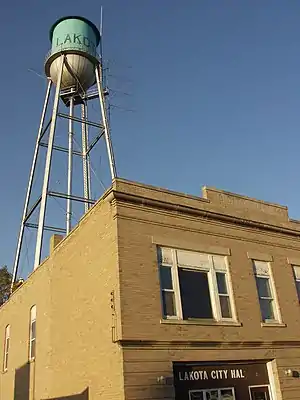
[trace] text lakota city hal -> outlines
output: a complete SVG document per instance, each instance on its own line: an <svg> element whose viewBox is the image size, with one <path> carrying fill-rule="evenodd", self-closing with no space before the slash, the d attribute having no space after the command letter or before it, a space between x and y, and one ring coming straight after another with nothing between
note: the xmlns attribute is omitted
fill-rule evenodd
<svg viewBox="0 0 300 400"><path fill-rule="evenodd" d="M244 371L241 369L222 369L218 370L213 370L209 372L205 370L187 371L183 372L183 371L178 372L178 379L181 381L203 380L214 379L240 379L245 378Z"/></svg>

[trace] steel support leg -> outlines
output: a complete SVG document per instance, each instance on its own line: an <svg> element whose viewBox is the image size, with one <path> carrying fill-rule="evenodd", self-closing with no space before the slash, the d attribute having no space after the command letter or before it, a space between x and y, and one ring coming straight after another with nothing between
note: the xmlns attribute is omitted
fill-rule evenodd
<svg viewBox="0 0 300 400"><path fill-rule="evenodd" d="M87 108L86 103L84 103L81 110L82 112L82 150L83 158L82 156L83 166L83 176L84 194L84 198L88 200L90 199L90 168L88 150L88 134L86 121L87 119ZM85 208L85 212L87 212L90 206L89 202L85 202L84 206Z"/></svg>
<svg viewBox="0 0 300 400"><path fill-rule="evenodd" d="M69 141L68 152L68 175L67 192L68 196L67 203L66 226L66 232L68 235L71 230L72 224L72 201L70 197L72 195L72 191L73 159L73 121L74 101L73 97L72 96L70 100L69 111L69 133L68 137Z"/></svg>
<svg viewBox="0 0 300 400"><path fill-rule="evenodd" d="M103 121L104 129L104 134L107 148L110 168L111 176L113 180L117 175L116 168L113 151L109 128L108 121L106 113L106 109L104 95L102 88L102 73L101 66L100 64L96 66L95 71L97 85L99 96L101 112Z"/></svg>
<svg viewBox="0 0 300 400"><path fill-rule="evenodd" d="M28 211L29 203L32 190L34 176L36 168L39 150L40 141L43 131L46 113L49 101L50 94L52 85L52 81L50 79L48 82L45 99L41 116L40 124L37 137L33 158L29 179L25 200L23 212L21 225L19 234L17 246L14 263L13 270L12 285L11 290L16 281L17 277L18 270L21 251L26 219Z"/></svg>
<svg viewBox="0 0 300 400"><path fill-rule="evenodd" d="M55 132L57 116L59 101L60 89L64 64L65 57L63 54L61 57L61 62L55 94L50 128L49 135L47 154L46 158L44 178L43 183L39 217L36 244L34 266L34 270L39 266L41 258L42 246L44 227L46 207L49 182L52 156L53 147Z"/></svg>

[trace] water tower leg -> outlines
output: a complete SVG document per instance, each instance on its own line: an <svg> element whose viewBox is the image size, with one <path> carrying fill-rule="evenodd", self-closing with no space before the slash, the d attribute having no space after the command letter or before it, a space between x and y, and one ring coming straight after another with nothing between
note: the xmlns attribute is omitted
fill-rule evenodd
<svg viewBox="0 0 300 400"><path fill-rule="evenodd" d="M97 85L100 103L100 105L102 117L104 128L104 134L107 148L110 168L111 175L112 179L116 178L117 175L115 162L114 157L112 144L110 136L108 121L106 113L106 109L104 95L102 87L102 73L101 66L100 64L96 66L95 71Z"/></svg>
<svg viewBox="0 0 300 400"><path fill-rule="evenodd" d="M73 163L73 119L74 105L74 101L73 97L70 98L69 111L69 123L68 146L68 172L67 195L67 202L66 225L66 232L68 235L71 230L72 224L72 201L70 197L71 197L72 193L72 185Z"/></svg>
<svg viewBox="0 0 300 400"><path fill-rule="evenodd" d="M91 198L91 172L90 157L90 153L87 153L87 194L89 201ZM88 151L89 138L89 134L88 130L89 128L87 124L85 124L85 131L86 137L87 149ZM85 119L88 120L88 116L87 111L88 113L87 99L84 104L85 110ZM90 203L88 203L88 207L90 207Z"/></svg>
<svg viewBox="0 0 300 400"><path fill-rule="evenodd" d="M52 85L52 81L50 79L48 83L45 99L41 116L40 124L37 137L33 158L29 179L25 200L22 218L15 257L13 269L12 285L11 290L17 279L18 268L20 257L23 238L24 234L25 224L26 223L29 204L33 184L33 180L36 168L40 142L42 136L46 113L49 101L50 94Z"/></svg>
<svg viewBox="0 0 300 400"><path fill-rule="evenodd" d="M63 54L61 57L61 61L55 94L50 129L49 133L48 146L46 158L44 178L43 183L39 217L37 235L35 254L34 265L34 270L39 266L41 258L42 245L44 229L45 215L49 183L50 173L54 140L59 100L60 90L62 78L65 57Z"/></svg>
<svg viewBox="0 0 300 400"><path fill-rule="evenodd" d="M83 157L82 155L83 167L83 176L84 194L84 198L88 200L90 199L90 174L89 155L87 154L88 146L88 134L86 121L87 119L87 107L85 102L81 107L82 127L82 151ZM85 212L87 212L89 208L89 202L84 202Z"/></svg>

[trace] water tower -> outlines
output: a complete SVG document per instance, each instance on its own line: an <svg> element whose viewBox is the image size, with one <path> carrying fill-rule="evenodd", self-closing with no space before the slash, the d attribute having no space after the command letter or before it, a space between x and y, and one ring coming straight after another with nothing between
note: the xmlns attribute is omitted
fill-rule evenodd
<svg viewBox="0 0 300 400"><path fill-rule="evenodd" d="M37 268L41 261L44 232L50 231L68 234L72 227L72 206L75 201L83 203L85 213L94 201L91 196L90 152L102 138L107 149L110 172L112 180L116 177L116 170L107 116L107 109L105 101L106 92L103 83L103 75L102 60L97 54L97 47L101 39L99 31L95 25L85 18L76 16L70 16L59 19L52 27L50 33L51 49L45 61L45 73L48 81L29 179L16 252L13 273L13 285L17 278L25 227L35 228L36 234L33 269ZM59 228L45 224L49 196L64 199L66 203L65 228ZM59 192L51 190L50 184L53 167L53 152L62 152L66 157L67 167L65 175L66 183L65 190ZM74 157L79 157L82 161L82 172L81 179L83 196L73 194L73 165ZM37 163L40 152L46 148L42 182L40 192L33 200L33 183L38 170ZM66 146L56 143L58 118L67 120L66 130L59 133L66 138ZM89 105L92 100L97 102L99 119L96 123L88 119L89 111ZM74 123L81 125L81 149L74 150ZM88 131L90 127L97 129L97 134L93 141L89 140ZM33 213L37 213L38 217L34 224L30 220ZM61 113L61 108L69 111ZM77 184L79 178L75 176Z"/></svg>

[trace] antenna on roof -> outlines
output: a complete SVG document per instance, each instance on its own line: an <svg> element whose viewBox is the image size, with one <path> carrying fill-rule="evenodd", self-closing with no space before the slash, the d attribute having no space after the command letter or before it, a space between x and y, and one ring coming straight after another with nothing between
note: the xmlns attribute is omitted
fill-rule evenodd
<svg viewBox="0 0 300 400"><path fill-rule="evenodd" d="M103 6L101 6L100 11L100 27L99 25L100 40L99 44L100 58L101 65L103 68L103 61L102 63L103 53L102 39L103 31Z"/></svg>
<svg viewBox="0 0 300 400"><path fill-rule="evenodd" d="M100 35L99 46L100 64L102 72L102 82L104 90L104 95L106 96L108 95L107 80L106 72L104 67L103 54L103 6L101 6L100 11L100 18L99 31Z"/></svg>

